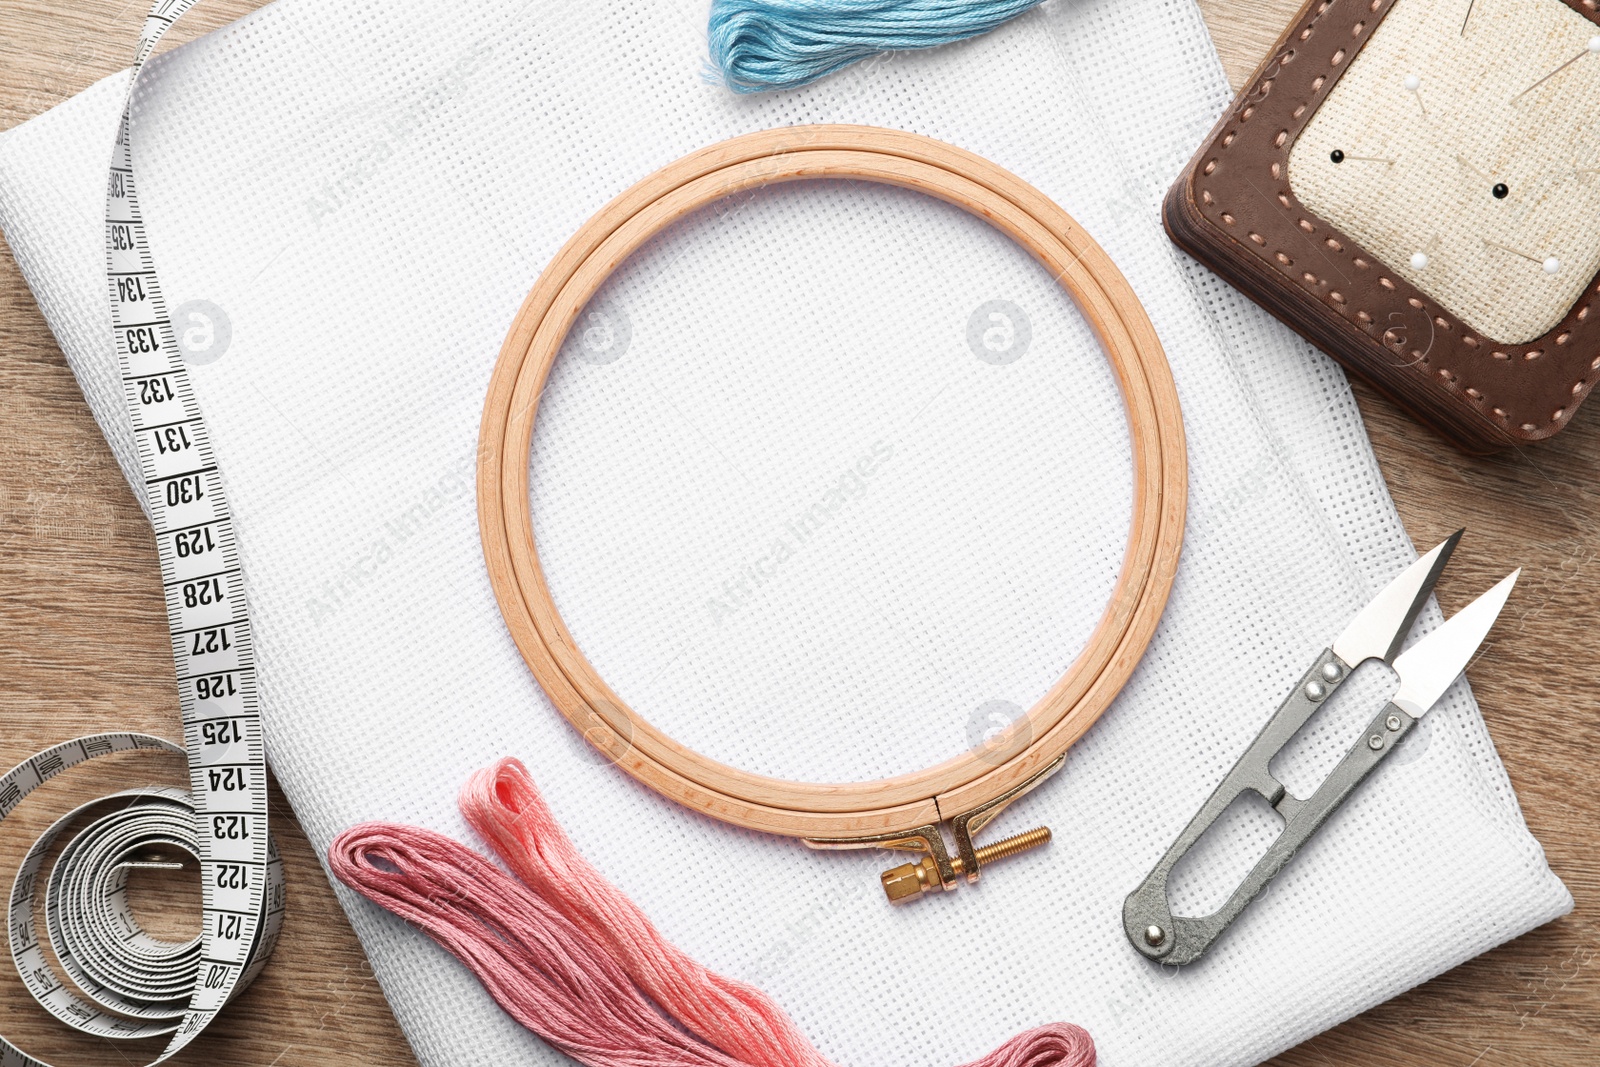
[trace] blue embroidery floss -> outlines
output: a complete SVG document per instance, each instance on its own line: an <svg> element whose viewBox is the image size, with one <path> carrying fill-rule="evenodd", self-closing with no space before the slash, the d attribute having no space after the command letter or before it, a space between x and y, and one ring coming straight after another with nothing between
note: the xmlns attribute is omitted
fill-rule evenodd
<svg viewBox="0 0 1600 1067"><path fill-rule="evenodd" d="M711 58L727 87L738 93L801 87L857 61L882 52L926 48L962 40L990 30L1036 6L1042 0L712 0L708 34Z"/></svg>

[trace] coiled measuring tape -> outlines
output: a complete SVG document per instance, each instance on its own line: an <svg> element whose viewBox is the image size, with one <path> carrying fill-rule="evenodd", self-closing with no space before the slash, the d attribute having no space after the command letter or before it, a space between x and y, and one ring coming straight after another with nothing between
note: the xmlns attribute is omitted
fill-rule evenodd
<svg viewBox="0 0 1600 1067"><path fill-rule="evenodd" d="M156 534L186 745L143 734L109 733L71 740L34 756L0 778L0 821L11 814L30 791L78 763L114 752L147 749L186 754L191 790L130 789L82 806L58 820L30 849L11 889L8 928L12 957L30 993L43 1008L74 1029L106 1039L172 1037L156 1064L184 1049L261 969L275 944L284 912L282 864L269 833L266 764L258 707L251 635L232 522L212 448L160 289L136 193L130 139L133 92L145 63L168 29L199 0L157 0L141 32L109 176L106 221L106 272L124 400L136 440L145 507ZM186 944L158 940L140 929L126 901L127 871L146 864L151 851L192 855L201 869L204 924L200 935ZM1 1036L0 1067L48 1067ZM66 978L53 967L36 932L37 896L43 891L46 935ZM72 830L43 886L38 879L49 850Z"/></svg>

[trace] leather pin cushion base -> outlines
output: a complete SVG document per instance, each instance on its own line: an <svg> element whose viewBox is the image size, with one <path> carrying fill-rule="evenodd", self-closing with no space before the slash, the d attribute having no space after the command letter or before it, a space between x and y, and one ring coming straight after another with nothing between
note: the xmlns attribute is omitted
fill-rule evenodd
<svg viewBox="0 0 1600 1067"><path fill-rule="evenodd" d="M1164 200L1163 221L1174 242L1464 451L1481 454L1547 439L1565 427L1600 375L1599 243L1572 239L1573 223L1590 218L1600 187L1595 161L1552 156L1529 174L1516 172L1544 132L1534 126L1594 98L1581 90L1600 77L1600 54L1580 58L1532 89L1519 89L1600 37L1595 0L1497 0L1513 9L1497 13L1481 0L1447 14L1421 0L1310 0L1219 121ZM1512 319L1492 301L1528 291L1556 302L1543 317L1520 316L1536 335L1505 343L1468 321L1503 324ZM1331 185L1364 190L1371 181L1371 205L1356 201L1341 229L1308 209L1301 194ZM1551 154L1599 141L1587 127L1549 130ZM1320 127L1312 124L1346 77L1347 92ZM1441 159L1440 143L1464 146L1452 159ZM1366 246L1388 245L1390 264ZM1394 249L1416 246L1413 256L1394 256Z"/></svg>

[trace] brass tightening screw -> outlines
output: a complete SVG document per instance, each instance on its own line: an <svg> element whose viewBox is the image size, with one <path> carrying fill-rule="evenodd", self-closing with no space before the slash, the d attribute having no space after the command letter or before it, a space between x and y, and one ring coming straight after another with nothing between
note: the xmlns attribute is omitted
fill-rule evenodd
<svg viewBox="0 0 1600 1067"><path fill-rule="evenodd" d="M926 856L918 862L905 864L883 873L880 878L890 903L901 904L920 898L924 893L940 891L943 887L938 875L937 865L931 856ZM980 867L1039 847L1049 842L1052 836L1049 827L1039 827L989 845L976 849L975 855ZM952 858L953 869L958 874L966 873L960 855Z"/></svg>

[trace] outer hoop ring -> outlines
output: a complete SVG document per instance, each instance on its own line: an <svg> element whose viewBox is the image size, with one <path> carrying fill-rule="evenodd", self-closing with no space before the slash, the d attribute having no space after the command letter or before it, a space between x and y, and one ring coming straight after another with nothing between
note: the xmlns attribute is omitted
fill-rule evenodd
<svg viewBox="0 0 1600 1067"><path fill-rule="evenodd" d="M1175 383L1154 328L1125 278L1094 240L1054 202L1013 174L965 150L909 132L862 126L822 125L771 129L715 144L671 163L618 196L580 228L543 271L513 322L492 375L481 424L478 478L480 530L489 573L506 624L525 660L553 703L584 737L640 782L702 813L751 829L806 838L848 839L895 833L976 809L1013 789L1052 764L1097 720L1122 688L1150 642L1175 578L1186 513L1186 445ZM539 399L573 321L605 280L646 241L682 217L717 199L771 183L844 176L917 190L967 210L1012 237L1057 277L1094 329L1118 377L1129 417L1135 487L1130 539L1113 596L1083 651L1046 695L999 740L1000 765L994 753L967 753L923 770L874 782L831 784L793 782L757 775L714 761L664 735L611 691L580 651L553 602L537 556L529 499L528 457Z"/></svg>

